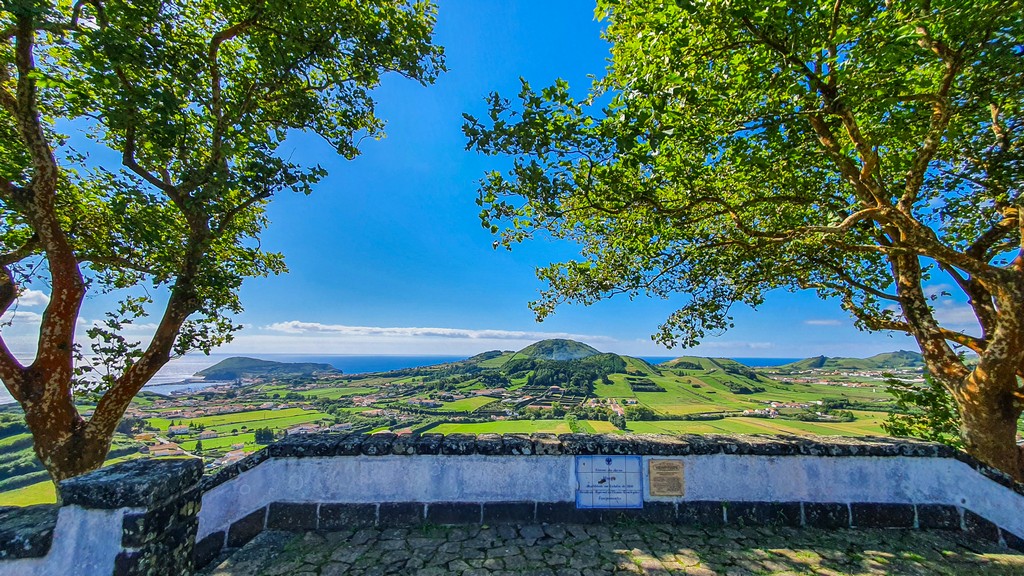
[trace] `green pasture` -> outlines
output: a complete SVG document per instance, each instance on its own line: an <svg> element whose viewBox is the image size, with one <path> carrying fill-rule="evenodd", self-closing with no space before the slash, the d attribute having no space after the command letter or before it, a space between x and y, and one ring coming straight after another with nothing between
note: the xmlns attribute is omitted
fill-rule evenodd
<svg viewBox="0 0 1024 576"><path fill-rule="evenodd" d="M706 421L629 421L627 425L629 431L639 433L673 434L690 433L749 434L781 434L851 436L880 435L884 433L877 423L885 418L880 413L876 419L868 419L851 422L806 422L778 419L735 417Z"/></svg>
<svg viewBox="0 0 1024 576"><path fill-rule="evenodd" d="M891 397L882 389L854 388L816 384L782 384L766 378L755 381L741 375L729 374L720 370L704 371L686 370L679 376L647 376L655 383L664 388L666 392L632 392L624 375L611 375L612 384L594 384L595 395L600 397L628 398L633 397L662 416L680 416L697 413L727 411L738 411L765 407L768 402L812 403L824 399L842 399L859 402L884 404L891 401ZM763 392L748 394L736 394L729 389L730 383L763 388Z"/></svg>
<svg viewBox="0 0 1024 576"><path fill-rule="evenodd" d="M55 487L52 481L47 480L0 493L0 506L29 506L39 504L51 504L56 502L56 494ZM128 460L136 459L143 456L139 454L132 454L108 460L104 463L104 467Z"/></svg>
<svg viewBox="0 0 1024 576"><path fill-rule="evenodd" d="M651 367L644 361L637 358L626 356L620 356L626 363L626 370L634 375L638 374L647 375L653 374Z"/></svg>
<svg viewBox="0 0 1024 576"><path fill-rule="evenodd" d="M436 432L444 434L461 433L477 434L486 433L528 433L541 432L561 434L571 432L568 425L563 419L557 420L508 420L479 423L444 423L428 431L432 433Z"/></svg>
<svg viewBox="0 0 1024 576"><path fill-rule="evenodd" d="M207 429L224 425L232 426L244 424L251 429L251 423L259 423L269 420L287 418L305 414L313 413L324 416L315 410L305 410L301 408L289 408L279 410L256 410L191 418L173 418L175 422L180 421L184 425L191 423L198 425L203 424ZM171 424L171 420L163 418L148 418L150 426L166 431Z"/></svg>
<svg viewBox="0 0 1024 576"><path fill-rule="evenodd" d="M1 439L0 440L0 451L10 446L16 442L32 437L30 433L23 433L21 434L17 434Z"/></svg>
<svg viewBox="0 0 1024 576"><path fill-rule="evenodd" d="M55 487L52 481L48 480L5 492L0 492L0 506L29 506L39 504L51 504L56 502L56 494Z"/></svg>
<svg viewBox="0 0 1024 576"><path fill-rule="evenodd" d="M463 412L471 412L480 407L495 401L494 398L483 396L473 396L450 402L444 403L441 409L446 411Z"/></svg>
<svg viewBox="0 0 1024 576"><path fill-rule="evenodd" d="M651 380L666 390L665 392L639 392L631 394L642 404L663 415L682 415L698 413L737 410L750 407L756 404L746 399L746 395L736 395L716 381L713 385L702 379L694 378L664 377L652 376ZM694 388L693 384L698 384L701 388Z"/></svg>
<svg viewBox="0 0 1024 576"><path fill-rule="evenodd" d="M233 444L255 444L255 437L254 433L240 433L233 435L227 435L201 440L204 451L217 450L228 451ZM182 449L189 452L193 452L199 439L194 440L184 441L179 444Z"/></svg>
<svg viewBox="0 0 1024 576"><path fill-rule="evenodd" d="M626 375L622 374L613 374L608 376L613 384L605 384L598 380L593 387L595 396L602 398L624 398L633 397L634 393L626 381Z"/></svg>
<svg viewBox="0 0 1024 576"><path fill-rule="evenodd" d="M221 425L213 426L207 426L205 430L211 430L221 433L228 433L236 429L241 429L243 425L250 430L257 428L269 428L273 430L277 430L286 428L300 424L315 422L325 419L330 419L329 415L313 410L308 411L303 411L295 415L278 418L271 418L257 421L229 422Z"/></svg>
<svg viewBox="0 0 1024 576"><path fill-rule="evenodd" d="M506 352L501 355L478 363L478 366L485 368L497 368L502 366L515 355L515 352Z"/></svg>
<svg viewBox="0 0 1024 576"><path fill-rule="evenodd" d="M333 387L329 388L320 388L297 392L305 398L311 398L331 400L335 400L343 397L364 395L371 394L378 392L377 388L357 387Z"/></svg>
<svg viewBox="0 0 1024 576"><path fill-rule="evenodd" d="M615 433L619 431L613 424L607 421L597 420L581 420L579 422L587 433L606 434Z"/></svg>

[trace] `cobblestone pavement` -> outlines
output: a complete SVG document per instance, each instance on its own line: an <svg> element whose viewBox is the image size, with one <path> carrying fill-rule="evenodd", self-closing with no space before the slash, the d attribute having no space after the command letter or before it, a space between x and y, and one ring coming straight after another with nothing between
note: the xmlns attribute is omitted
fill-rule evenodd
<svg viewBox="0 0 1024 576"><path fill-rule="evenodd" d="M218 559L201 573L205 576L313 576L410 574L424 576L457 575L470 576L528 574L555 576L584 576L600 574L676 574L729 576L815 574L825 575L940 574L957 575L1024 574L1024 555L966 538L961 532L886 530L827 530L780 528L703 528L653 524L611 525L430 526L426 527L322 533L264 532L230 557Z"/></svg>

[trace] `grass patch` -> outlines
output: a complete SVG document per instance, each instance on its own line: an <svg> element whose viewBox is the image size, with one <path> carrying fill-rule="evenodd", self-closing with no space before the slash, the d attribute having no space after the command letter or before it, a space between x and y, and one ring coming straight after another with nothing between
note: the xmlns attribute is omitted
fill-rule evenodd
<svg viewBox="0 0 1024 576"><path fill-rule="evenodd" d="M0 492L0 506L29 506L39 504L51 504L56 502L56 494L55 487L52 481L48 480L8 491Z"/></svg>
<svg viewBox="0 0 1024 576"><path fill-rule="evenodd" d="M678 434L683 433L751 434L755 433L771 434L858 436L882 434L880 428L876 429L876 424L872 421L839 422L831 423L793 421L779 419L734 417L708 421L630 421L627 426L629 431L640 433Z"/></svg>
<svg viewBox="0 0 1024 576"><path fill-rule="evenodd" d="M341 387L337 388L328 388L316 389L297 392L305 398L313 398L335 400L343 397L352 396L364 395L376 393L379 389L362 387Z"/></svg>
<svg viewBox="0 0 1024 576"><path fill-rule="evenodd" d="M234 435L219 436L215 438L203 439L202 442L204 451L217 450L228 450L234 444L250 445L255 443L254 433L243 433ZM179 444L182 449L190 452L194 451L197 440L184 441Z"/></svg>
<svg viewBox="0 0 1024 576"><path fill-rule="evenodd" d="M184 426L192 423L196 425L205 425L207 429L218 429L227 425L229 430L234 425L245 425L251 429L256 424L260 424L269 421L290 418L298 416L303 417L309 414L316 414L323 417L321 413L314 410L305 410L301 408L289 408L278 410L256 410L191 418L174 418L175 422L180 421ZM161 418L148 418L149 425L164 431L168 429L172 420ZM267 425L263 424L255 427L264 427Z"/></svg>
<svg viewBox="0 0 1024 576"><path fill-rule="evenodd" d="M472 396L443 404L441 409L446 411L467 412L471 412L482 406L486 405L495 401L494 398L483 396Z"/></svg>

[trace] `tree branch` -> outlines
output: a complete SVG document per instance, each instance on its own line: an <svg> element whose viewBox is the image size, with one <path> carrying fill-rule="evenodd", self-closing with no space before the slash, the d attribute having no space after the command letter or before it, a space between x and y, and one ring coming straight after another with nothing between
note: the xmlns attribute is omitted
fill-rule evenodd
<svg viewBox="0 0 1024 576"><path fill-rule="evenodd" d="M39 249L40 245L38 235L34 234L23 245L14 250L0 255L0 266L7 266L20 261L34 253Z"/></svg>
<svg viewBox="0 0 1024 576"><path fill-rule="evenodd" d="M152 276L158 275L157 271L153 269L131 261L126 258L114 255L102 256L96 255L80 254L80 262L121 268Z"/></svg>
<svg viewBox="0 0 1024 576"><path fill-rule="evenodd" d="M840 98L837 85L824 80L812 70L783 43L771 37L758 27L745 15L741 19L745 28L766 46L782 57L785 62L806 78L811 87L821 96L829 112L840 118L850 140L854 145L861 159L862 169L853 171L857 172L856 182L860 182L860 186L870 192L872 204L880 206L889 203L880 181L873 176L880 162L877 153L864 136L852 111ZM830 152L834 158L847 158L841 154L836 155L830 147ZM849 180L847 172L850 167L839 166ZM822 120L821 126L828 127ZM815 126L816 133L819 127Z"/></svg>
<svg viewBox="0 0 1024 576"><path fill-rule="evenodd" d="M981 356L988 347L988 343L985 339L974 337L969 335L943 328L941 328L940 333L946 340L951 341L964 346L970 349Z"/></svg>
<svg viewBox="0 0 1024 576"><path fill-rule="evenodd" d="M152 185L165 193L174 200L171 194L176 194L175 188L141 166L137 161L135 157L136 145L136 129L134 123L129 123L125 131L125 138L124 149L122 153L122 164L136 174Z"/></svg>
<svg viewBox="0 0 1024 576"><path fill-rule="evenodd" d="M856 305L852 300L849 295L843 296L844 308L856 317L864 326L873 331L878 331L887 330L908 333L912 333L912 328L908 323L875 315Z"/></svg>
<svg viewBox="0 0 1024 576"><path fill-rule="evenodd" d="M952 108L949 104L949 95L955 78L960 69L959 59L953 59L952 54L950 59L945 58L946 68L933 102L933 111L928 131L925 136L922 146L915 155L906 176L904 191L898 203L898 208L908 214L912 213L913 205L916 201L929 164L934 157L942 140L942 136L946 129L952 116ZM920 26L919 31L924 29Z"/></svg>
<svg viewBox="0 0 1024 576"><path fill-rule="evenodd" d="M923 291L921 266L918 255L900 255L890 257L896 283L897 293L901 300L901 309L911 328L911 333L918 342L930 372L952 390L959 389L969 372L947 342L948 330L943 329L937 324Z"/></svg>
<svg viewBox="0 0 1024 576"><path fill-rule="evenodd" d="M828 68L827 82L830 87L835 88L838 83L838 78L835 68L835 64L838 59L838 47L835 42L835 38L838 31L842 5L842 0L835 0L833 7L829 33L828 40L828 44L829 56L832 61Z"/></svg>
<svg viewBox="0 0 1024 576"><path fill-rule="evenodd" d="M900 300L898 296L880 290L863 283L855 279L851 276L841 267L832 263L823 261L816 259L810 259L814 264L828 269L839 278L842 282L851 287L884 300L899 302Z"/></svg>
<svg viewBox="0 0 1024 576"><path fill-rule="evenodd" d="M88 423L88 427L102 434L108 435L113 432L129 404L142 387L169 361L173 345L184 322L197 309L197 301L192 284L192 277L186 274L179 277L172 290L160 321L149 344L141 357L126 370L100 399ZM190 255L190 265L194 268L196 257ZM197 252L190 246L189 254L194 256Z"/></svg>
<svg viewBox="0 0 1024 576"><path fill-rule="evenodd" d="M24 368L9 350L0 331L0 378L8 389L15 400L21 402L23 395L22 389ZM10 270L6 265L1 265L0 270L0 314L6 313L17 297L18 287L14 280Z"/></svg>
<svg viewBox="0 0 1024 576"><path fill-rule="evenodd" d="M993 302L992 294L979 282L971 278L966 278L953 267L943 263L938 263L939 267L953 278L960 288L968 297L968 303L972 308L977 319L982 329L982 338L989 338L996 325L998 314Z"/></svg>
<svg viewBox="0 0 1024 576"><path fill-rule="evenodd" d="M268 190L263 191L253 195L243 202L229 210L218 220L217 224L213 227L212 232L213 236L218 236L223 233L225 229L233 220L237 215L261 201L268 199L273 194Z"/></svg>
<svg viewBox="0 0 1024 576"><path fill-rule="evenodd" d="M214 124L211 148L211 164L218 165L222 156L221 150L224 128L224 120L222 108L222 98L221 73L218 61L218 55L220 47L224 42L236 37L255 24L255 15L251 18L240 22L218 32L212 37L208 50L208 56L211 78L211 113L214 119Z"/></svg>

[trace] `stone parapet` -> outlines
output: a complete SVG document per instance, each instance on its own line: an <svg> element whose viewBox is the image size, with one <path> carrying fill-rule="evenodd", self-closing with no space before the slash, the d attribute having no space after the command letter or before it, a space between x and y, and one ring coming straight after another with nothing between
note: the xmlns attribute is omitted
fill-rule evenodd
<svg viewBox="0 0 1024 576"><path fill-rule="evenodd" d="M0 551L0 575L39 576L58 574L110 574L116 576L175 576L191 574L193 570L193 547L198 527L198 516L202 493L197 486L203 470L199 459L146 459L121 463L61 483L62 507L43 506L0 512L0 533L5 549Z"/></svg>
<svg viewBox="0 0 1024 576"><path fill-rule="evenodd" d="M62 483L63 506L0 512L0 535L8 544L0 547L0 576L69 573L132 575L187 575L227 550L241 547L264 530L330 531L362 526L389 527L422 524L494 524L593 523L633 521L716 526L782 525L827 528L888 528L957 530L1024 551L1024 489L1011 479L946 446L909 439L722 435L449 434L400 435L380 433L290 436L204 478L199 460L135 460ZM637 476L630 508L591 508L581 490L580 467L622 456ZM674 491L653 490L656 467L679 473Z"/></svg>
<svg viewBox="0 0 1024 576"><path fill-rule="evenodd" d="M964 453L946 445L909 438L820 436L684 434L679 436L651 434L479 434L443 434L430 433L414 436L384 432L370 435L364 434L327 433L289 436L203 479L201 486L205 492L270 458L297 458L343 456L434 455L464 456L469 455L532 456L541 455L606 455L677 456L725 454L769 456L864 457L950 458L960 461L994 481L1024 496L1024 484L1017 483L1007 474L983 464Z"/></svg>
<svg viewBox="0 0 1024 576"><path fill-rule="evenodd" d="M12 507L0 509L0 561L10 559L43 557L49 552L52 542L54 528L57 522L58 510L57 505L41 505L24 508Z"/></svg>

